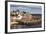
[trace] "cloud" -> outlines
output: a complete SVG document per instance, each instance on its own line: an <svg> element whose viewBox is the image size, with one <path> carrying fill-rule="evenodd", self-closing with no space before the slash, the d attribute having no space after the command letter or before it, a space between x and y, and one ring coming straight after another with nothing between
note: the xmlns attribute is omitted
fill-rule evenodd
<svg viewBox="0 0 46 34"><path fill-rule="evenodd" d="M30 6L26 7L28 6L23 6L17 5L13 5L9 8L12 8L10 9L11 11L19 9L21 11L30 12L28 13L37 14L42 14L42 10L40 6L36 7L38 6L31 6L33 7Z"/></svg>

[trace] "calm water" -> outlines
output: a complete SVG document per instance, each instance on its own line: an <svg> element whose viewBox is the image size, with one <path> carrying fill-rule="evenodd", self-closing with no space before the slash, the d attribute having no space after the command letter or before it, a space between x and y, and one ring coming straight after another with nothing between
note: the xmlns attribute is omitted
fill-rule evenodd
<svg viewBox="0 0 46 34"><path fill-rule="evenodd" d="M30 14L33 16L41 16L43 14Z"/></svg>
<svg viewBox="0 0 46 34"><path fill-rule="evenodd" d="M11 29L15 29L26 28L40 28L41 26L41 24L37 24L35 25L15 25L17 26L13 25L12 24Z"/></svg>

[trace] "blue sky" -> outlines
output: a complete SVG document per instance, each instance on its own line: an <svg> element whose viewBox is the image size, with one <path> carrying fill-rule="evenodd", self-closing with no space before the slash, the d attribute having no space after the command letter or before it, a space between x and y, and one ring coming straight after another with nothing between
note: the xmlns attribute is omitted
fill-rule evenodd
<svg viewBox="0 0 46 34"><path fill-rule="evenodd" d="M11 11L19 9L21 11L30 12L28 13L35 14L42 14L42 7L41 6L37 6L33 5L29 6L19 5L10 5L10 9Z"/></svg>

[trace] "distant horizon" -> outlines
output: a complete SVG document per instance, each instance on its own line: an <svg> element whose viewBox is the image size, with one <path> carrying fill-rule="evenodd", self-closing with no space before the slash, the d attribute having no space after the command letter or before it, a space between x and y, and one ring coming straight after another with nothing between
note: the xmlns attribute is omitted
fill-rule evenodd
<svg viewBox="0 0 46 34"><path fill-rule="evenodd" d="M25 11L23 12L28 12L32 14L42 14L42 10L41 6L27 6L15 5L10 5L10 11L11 11L15 10L13 11L20 10L20 12Z"/></svg>

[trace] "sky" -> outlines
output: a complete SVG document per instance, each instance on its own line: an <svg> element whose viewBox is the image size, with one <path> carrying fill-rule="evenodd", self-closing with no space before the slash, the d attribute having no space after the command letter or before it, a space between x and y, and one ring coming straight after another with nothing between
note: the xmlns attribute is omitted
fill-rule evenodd
<svg viewBox="0 0 46 34"><path fill-rule="evenodd" d="M32 14L42 14L42 7L40 6L30 5L30 6L18 5L12 5L14 4L10 5L10 10L13 11L14 10L15 12L18 8L18 10L28 12Z"/></svg>

